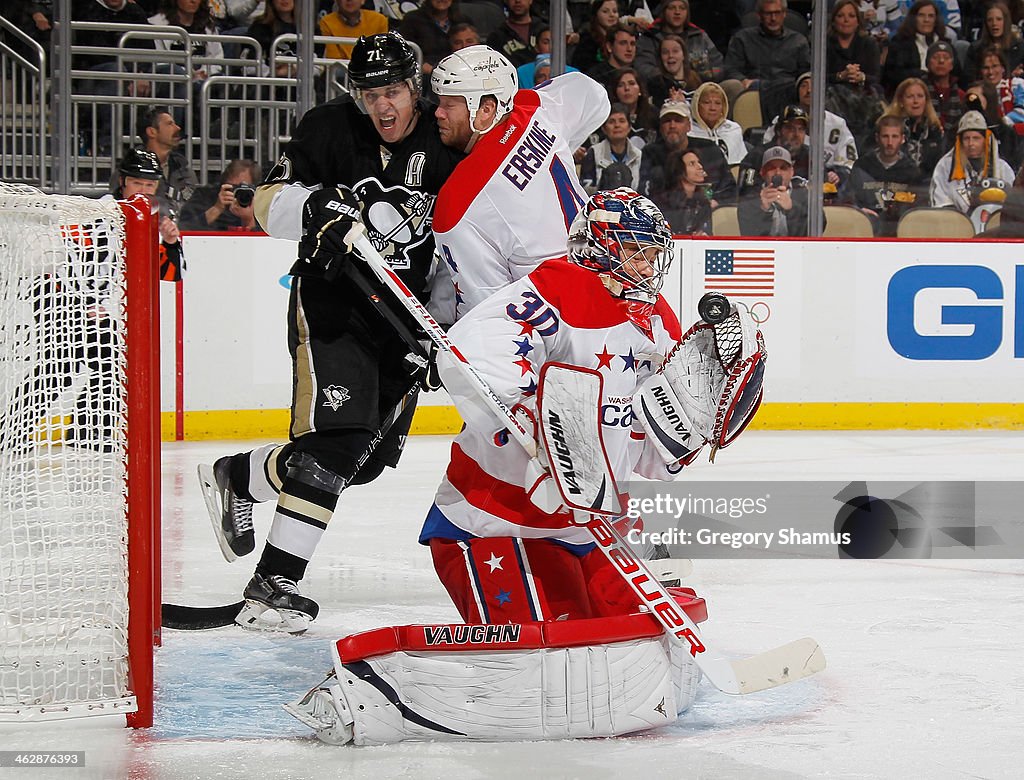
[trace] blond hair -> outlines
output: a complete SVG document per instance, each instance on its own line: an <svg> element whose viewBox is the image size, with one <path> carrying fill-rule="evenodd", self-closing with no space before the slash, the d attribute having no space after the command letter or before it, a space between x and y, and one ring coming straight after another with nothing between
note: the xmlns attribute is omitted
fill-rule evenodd
<svg viewBox="0 0 1024 780"><path fill-rule="evenodd" d="M908 116L902 104L905 93L911 86L918 86L923 90L925 97L925 106L924 117L927 123L942 131L942 124L932 104L929 90L927 85L921 78L911 77L904 80L897 86L891 102L883 113L883 117L897 117L905 120Z"/></svg>

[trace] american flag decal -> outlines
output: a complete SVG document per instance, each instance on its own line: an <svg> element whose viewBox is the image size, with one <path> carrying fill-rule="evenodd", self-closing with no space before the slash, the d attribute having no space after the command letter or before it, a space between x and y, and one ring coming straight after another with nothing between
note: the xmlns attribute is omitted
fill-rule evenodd
<svg viewBox="0 0 1024 780"><path fill-rule="evenodd" d="M774 296L775 266L775 258L774 249L766 248L752 249L705 250L705 287L723 292L731 297L768 298Z"/></svg>

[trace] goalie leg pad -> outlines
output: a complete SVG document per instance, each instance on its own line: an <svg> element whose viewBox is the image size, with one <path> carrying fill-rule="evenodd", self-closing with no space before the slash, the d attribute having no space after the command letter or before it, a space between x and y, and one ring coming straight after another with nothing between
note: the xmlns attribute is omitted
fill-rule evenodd
<svg viewBox="0 0 1024 780"><path fill-rule="evenodd" d="M494 625L411 626L380 629L338 641L334 649L337 682L327 685L335 713L323 714L329 698L311 691L301 719L322 735L351 719L352 741L359 746L411 741L467 740L508 741L612 736L642 731L671 723L691 704L699 675L687 653L674 651L658 625L646 614L600 620Z"/></svg>

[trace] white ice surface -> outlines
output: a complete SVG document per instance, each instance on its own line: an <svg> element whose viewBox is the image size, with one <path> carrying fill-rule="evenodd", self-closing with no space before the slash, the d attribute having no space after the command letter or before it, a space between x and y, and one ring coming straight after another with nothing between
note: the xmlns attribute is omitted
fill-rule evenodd
<svg viewBox="0 0 1024 780"><path fill-rule="evenodd" d="M808 681L745 697L727 697L703 682L693 709L671 727L632 738L567 742L488 744L452 743L359 748L323 746L278 706L315 684L329 667L329 643L342 635L383 625L458 620L415 536L447 459L448 439L413 436L400 469L345 494L303 588L322 605L321 616L304 637L253 635L235 627L195 633L167 631L157 657L157 725L147 732L126 730L121 720L0 726L0 750L86 750L85 770L2 769L0 778L348 778L674 778L1017 778L1022 777L1024 566L1021 561L698 561L689 583L706 597L711 615L705 635L730 654L750 654L808 634L818 640L828 657L829 669ZM1024 438L1017 434L749 433L716 460L690 469L698 479L1018 479L1024 462ZM163 474L164 538L164 601L199 605L234 602L251 573L256 556L225 564L213 538L195 477L196 463L253 446L247 442L165 444ZM262 505L256 512L257 533L266 533L272 509Z"/></svg>

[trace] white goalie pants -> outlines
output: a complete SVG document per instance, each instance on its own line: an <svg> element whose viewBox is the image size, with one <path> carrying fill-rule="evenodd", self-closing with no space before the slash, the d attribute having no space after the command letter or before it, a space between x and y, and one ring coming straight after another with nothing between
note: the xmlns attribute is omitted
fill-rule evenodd
<svg viewBox="0 0 1024 780"><path fill-rule="evenodd" d="M321 708L329 704L332 726L317 730L323 740L338 744L375 745L414 740L475 740L498 741L606 737L646 730L671 723L692 703L701 674L684 648L670 642L650 615L633 615L619 618L530 624L409 626L384 629L340 640L335 647L335 673L320 689ZM408 632L393 644L390 636L362 639L381 632ZM606 641L576 643L596 638L584 635L596 627ZM374 654L362 653L350 643L357 639ZM391 646L388 652L377 653L382 644Z"/></svg>

